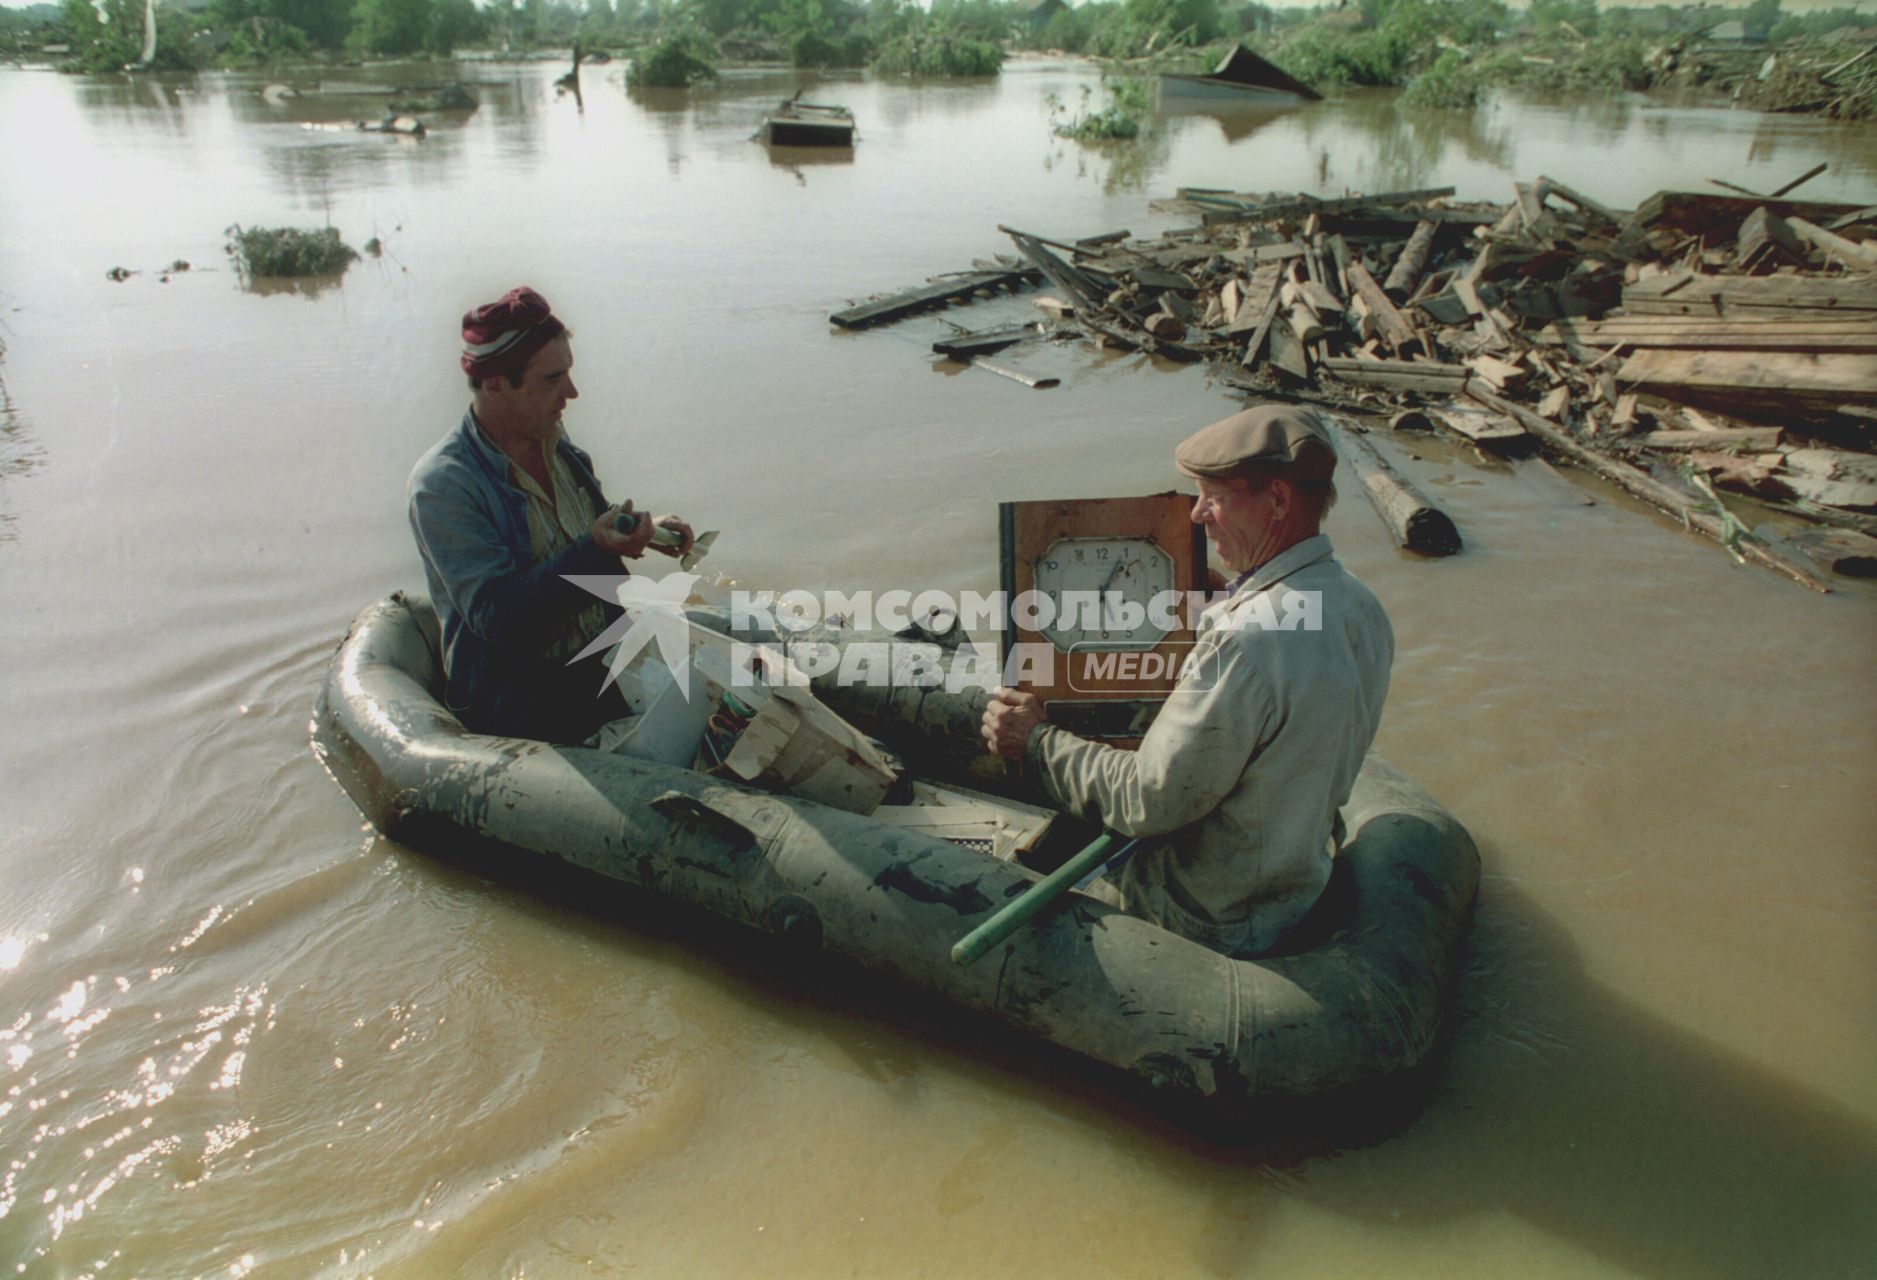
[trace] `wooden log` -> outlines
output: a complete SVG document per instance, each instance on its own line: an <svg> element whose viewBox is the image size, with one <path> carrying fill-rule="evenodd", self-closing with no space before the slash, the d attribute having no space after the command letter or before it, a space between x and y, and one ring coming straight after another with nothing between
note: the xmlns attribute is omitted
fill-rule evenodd
<svg viewBox="0 0 1877 1280"><path fill-rule="evenodd" d="M1877 250L1868 245L1852 241L1817 226L1803 218L1794 217L1787 220L1789 228L1798 237L1828 255L1836 257L1852 269L1864 270L1877 269Z"/></svg>
<svg viewBox="0 0 1877 1280"><path fill-rule="evenodd" d="M1179 342L1185 338L1187 330L1185 322L1179 317L1168 312L1162 311L1153 314L1145 322L1146 331L1157 340L1165 342Z"/></svg>
<svg viewBox="0 0 1877 1280"><path fill-rule="evenodd" d="M843 328L858 329L891 322L924 308L955 299L968 297L983 289L1017 286L1031 274L1021 269L961 273L876 301L831 314L830 322Z"/></svg>
<svg viewBox="0 0 1877 1280"><path fill-rule="evenodd" d="M1469 374L1465 367L1417 361L1328 358L1322 362L1324 369L1340 380L1358 384L1451 394L1458 394L1465 388Z"/></svg>
<svg viewBox="0 0 1877 1280"><path fill-rule="evenodd" d="M1448 556L1462 550L1462 540L1451 519L1393 469L1365 438L1347 429L1338 429L1337 434L1342 454L1362 483L1367 497L1399 546L1429 556Z"/></svg>
<svg viewBox="0 0 1877 1280"><path fill-rule="evenodd" d="M1425 268L1427 259L1433 245L1438 223L1424 219L1419 222L1397 258L1382 286L1383 290L1396 302L1404 302L1412 293Z"/></svg>
<svg viewBox="0 0 1877 1280"><path fill-rule="evenodd" d="M1409 346L1418 344L1418 336L1412 324L1404 317L1362 264L1351 261L1348 274L1354 293L1367 309L1384 341L1398 353Z"/></svg>
<svg viewBox="0 0 1877 1280"><path fill-rule="evenodd" d="M1634 437L1634 443L1646 448L1661 450L1727 449L1734 448L1752 451L1770 451L1780 448L1783 433L1779 427L1687 431L1671 430L1650 432Z"/></svg>
<svg viewBox="0 0 1877 1280"><path fill-rule="evenodd" d="M1684 524L1723 544L1729 540L1728 525L1722 518L1697 506L1693 499L1660 482L1630 464L1608 458L1587 449L1536 414L1483 389L1470 387L1467 394L1483 405L1511 417L1553 449L1618 485L1637 497L1682 520ZM1740 542L1738 553L1751 562L1773 570L1819 592L1830 593L1831 587L1810 571L1777 556L1753 542Z"/></svg>

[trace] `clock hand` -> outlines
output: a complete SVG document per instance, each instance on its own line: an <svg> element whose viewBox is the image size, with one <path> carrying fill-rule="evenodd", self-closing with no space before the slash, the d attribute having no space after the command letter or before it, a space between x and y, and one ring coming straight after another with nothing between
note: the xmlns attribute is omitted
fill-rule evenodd
<svg viewBox="0 0 1877 1280"><path fill-rule="evenodd" d="M1108 612L1111 606L1108 597L1108 591L1122 571L1130 566L1131 561L1121 558L1116 563L1101 586L1098 595L1102 602L1104 628L1112 625L1119 626L1118 609L1116 619L1112 624L1108 622Z"/></svg>

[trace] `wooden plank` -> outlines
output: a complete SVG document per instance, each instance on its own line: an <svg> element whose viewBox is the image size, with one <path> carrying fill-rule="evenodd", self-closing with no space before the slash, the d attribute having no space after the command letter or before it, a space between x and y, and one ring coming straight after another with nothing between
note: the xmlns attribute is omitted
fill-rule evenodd
<svg viewBox="0 0 1877 1280"><path fill-rule="evenodd" d="M1465 363L1469 370L1497 390L1523 381L1527 371L1518 365L1486 355L1470 357Z"/></svg>
<svg viewBox="0 0 1877 1280"><path fill-rule="evenodd" d="M1709 392L1769 392L1815 399L1833 397L1842 402L1877 401L1877 356L1861 353L1694 351L1651 349L1636 352L1624 362L1616 378L1629 386L1657 388L1689 388Z"/></svg>
<svg viewBox="0 0 1877 1280"><path fill-rule="evenodd" d="M1862 277L1723 276L1676 272L1625 285L1621 304L1629 315L1701 315L1734 320L1771 319L1805 319L1821 313L1836 316L1863 316L1877 311L1877 279ZM1781 310L1807 314L1779 316Z"/></svg>
<svg viewBox="0 0 1877 1280"><path fill-rule="evenodd" d="M1504 452L1530 447L1537 442L1518 422L1485 409L1460 403L1456 401L1431 409L1430 414L1443 426L1482 447L1495 452Z"/></svg>
<svg viewBox="0 0 1877 1280"><path fill-rule="evenodd" d="M1032 323L1007 326L986 330L956 334L932 343L932 351L960 360L968 360L974 355L991 353L1037 335L1040 327Z"/></svg>
<svg viewBox="0 0 1877 1280"><path fill-rule="evenodd" d="M1255 368L1280 309L1280 294L1277 279L1273 279L1269 298L1241 358L1242 365L1249 370Z"/></svg>
<svg viewBox="0 0 1877 1280"><path fill-rule="evenodd" d="M1601 350L1619 342L1638 347L1668 347L1688 349L1787 350L1814 351L1877 351L1877 312L1848 314L1844 319L1772 320L1712 319L1700 316L1649 315L1612 317L1601 320L1561 319L1531 336L1537 344Z"/></svg>
<svg viewBox="0 0 1877 1280"><path fill-rule="evenodd" d="M1555 194L1568 203L1585 212L1593 214L1611 224L1620 224L1626 220L1627 215L1616 212L1581 195L1571 188L1548 177L1541 176L1537 181L1538 188Z"/></svg>
<svg viewBox="0 0 1877 1280"><path fill-rule="evenodd" d="M1281 276L1273 271L1255 277L1240 289L1241 301L1228 326L1227 332L1230 337L1249 331L1254 332L1262 325L1267 325L1274 312L1273 306L1278 296Z"/></svg>
<svg viewBox="0 0 1877 1280"><path fill-rule="evenodd" d="M1646 448L1676 451L1736 448L1752 451L1772 451L1780 447L1783 432L1777 427L1681 431L1670 430L1650 432L1634 437L1634 442Z"/></svg>
<svg viewBox="0 0 1877 1280"><path fill-rule="evenodd" d="M1031 273L1019 269L961 273L889 297L834 313L829 318L831 323L844 328L858 329L891 322L930 306L971 295L982 289L1014 287L1022 283Z"/></svg>
<svg viewBox="0 0 1877 1280"><path fill-rule="evenodd" d="M1266 200L1191 190L1185 198L1203 208L1231 214L1234 220L1264 221L1348 212L1368 207L1382 207L1421 203L1454 195L1456 187L1443 187L1323 200L1303 196L1285 200Z"/></svg>
<svg viewBox="0 0 1877 1280"><path fill-rule="evenodd" d="M1776 199L1754 196L1727 196L1693 192L1665 192L1650 197L1639 206L1633 221L1643 228L1654 228L1718 239L1731 238L1736 228L1756 207L1763 205L1783 217L1800 216L1820 225L1859 207L1851 204Z"/></svg>
<svg viewBox="0 0 1877 1280"><path fill-rule="evenodd" d="M1271 364L1300 380L1309 380L1309 362L1302 341L1286 323L1273 323L1268 330Z"/></svg>

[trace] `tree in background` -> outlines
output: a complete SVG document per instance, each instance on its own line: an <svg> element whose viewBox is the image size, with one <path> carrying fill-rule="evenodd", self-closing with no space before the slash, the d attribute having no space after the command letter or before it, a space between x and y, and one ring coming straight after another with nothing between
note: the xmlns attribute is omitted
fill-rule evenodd
<svg viewBox="0 0 1877 1280"><path fill-rule="evenodd" d="M430 28L431 12L430 0L358 0L354 11L355 25L346 42L354 48L379 55L402 56L416 53L423 49Z"/></svg>
<svg viewBox="0 0 1877 1280"><path fill-rule="evenodd" d="M70 35L72 54L66 68L86 72L120 71L138 62L144 43L145 0L101 0L101 7L92 5L91 0L62 0L61 15ZM191 33L189 19L182 12L159 6L157 13L157 45L150 69L162 71L193 70L197 65L189 43Z"/></svg>

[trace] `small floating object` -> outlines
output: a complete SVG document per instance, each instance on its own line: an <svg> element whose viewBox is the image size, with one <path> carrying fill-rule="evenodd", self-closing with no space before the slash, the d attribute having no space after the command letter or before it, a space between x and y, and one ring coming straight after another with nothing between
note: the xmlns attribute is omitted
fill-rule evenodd
<svg viewBox="0 0 1877 1280"><path fill-rule="evenodd" d="M422 138L428 131L422 121L412 116L387 116L382 121L376 122L359 121L356 126L357 131L394 134Z"/></svg>
<svg viewBox="0 0 1877 1280"><path fill-rule="evenodd" d="M799 95L784 102L764 120L760 140L775 146L852 147L854 140L854 117L844 106L800 102Z"/></svg>

